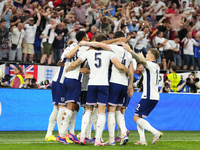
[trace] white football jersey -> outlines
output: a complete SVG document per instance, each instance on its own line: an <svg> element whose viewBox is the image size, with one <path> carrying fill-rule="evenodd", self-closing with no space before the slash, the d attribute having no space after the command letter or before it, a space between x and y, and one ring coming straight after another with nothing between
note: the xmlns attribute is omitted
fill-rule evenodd
<svg viewBox="0 0 200 150"><path fill-rule="evenodd" d="M159 38L157 35L153 40L153 44L156 46L160 45L166 40L163 38ZM164 47L161 47L157 48L157 50L162 51L163 51Z"/></svg>
<svg viewBox="0 0 200 150"><path fill-rule="evenodd" d="M81 65L78 65L75 69L66 73L65 76L67 78L79 80L81 80L82 75L81 74L79 71L81 67ZM79 55L80 57L82 53L86 52L89 48L88 46L81 46L74 56L70 59L70 64L76 60L77 58L78 60Z"/></svg>
<svg viewBox="0 0 200 150"><path fill-rule="evenodd" d="M88 60L88 62L90 69L90 74L89 81L88 85L99 85L108 86L108 72L110 63L111 62L109 61L113 59L117 57L116 56L113 52L109 51L99 50L101 51L95 50L89 50L82 54L79 58L83 61Z"/></svg>
<svg viewBox="0 0 200 150"><path fill-rule="evenodd" d="M65 63L65 66L61 67L59 67L59 68L53 79L54 82L59 82L63 84L66 72L65 73L66 68L70 65L70 59L65 58L65 54L67 53L75 47L77 46L77 43L74 43L72 44L64 50L64 51L61 56L61 62Z"/></svg>
<svg viewBox="0 0 200 150"><path fill-rule="evenodd" d="M128 68L130 64L132 61L132 57L130 53L125 50L122 46L113 45L109 45L111 49L115 54L118 60L124 65ZM126 77L126 73L121 71L113 64L112 66L112 70L111 75L110 82L123 85L126 86L128 86L128 78Z"/></svg>
<svg viewBox="0 0 200 150"><path fill-rule="evenodd" d="M160 67L154 62L147 61L147 64L145 69L144 67L143 80L143 90L142 99L159 100L159 94L158 90L159 80Z"/></svg>

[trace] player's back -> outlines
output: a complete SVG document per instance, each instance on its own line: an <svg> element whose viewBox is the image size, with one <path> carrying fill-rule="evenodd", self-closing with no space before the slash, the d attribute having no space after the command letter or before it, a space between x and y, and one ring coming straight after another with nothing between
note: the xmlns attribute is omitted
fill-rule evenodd
<svg viewBox="0 0 200 150"><path fill-rule="evenodd" d="M126 51L123 47L115 45L110 45L111 49L115 54L117 58L122 64L128 68L130 64L132 61L132 57L130 53ZM112 65L112 69L110 82L120 84L127 86L128 84L128 78L126 77L126 73L121 71L118 69L117 69L115 65Z"/></svg>
<svg viewBox="0 0 200 150"><path fill-rule="evenodd" d="M83 57L85 57L88 61L88 63L90 67L90 77L88 85L109 85L108 82L108 73L110 61L111 59L116 57L114 53L110 51L98 50L90 50L86 52L85 53Z"/></svg>
<svg viewBox="0 0 200 150"><path fill-rule="evenodd" d="M79 70L81 66L80 65L78 66L73 70L69 72L68 71L65 75L66 78L69 78L79 80L81 79L81 76ZM76 58L77 60L79 56L83 53L87 51L89 47L87 46L81 46L74 56L69 60L70 62L70 64L76 60Z"/></svg>
<svg viewBox="0 0 200 150"><path fill-rule="evenodd" d="M159 94L158 90L159 78L158 80L159 76L160 68L156 63L157 62L153 62L147 61L147 64L145 69L144 70L143 87L143 91L142 98L145 99L155 100L159 100Z"/></svg>
<svg viewBox="0 0 200 150"><path fill-rule="evenodd" d="M66 66L59 67L58 70L53 79L54 82L59 82L63 84L66 72L65 73L65 69L70 65L70 59L67 59L65 56L66 52L67 53L75 47L77 46L77 43L74 43L72 44L64 50L64 51L61 56L61 62L66 64L64 65Z"/></svg>

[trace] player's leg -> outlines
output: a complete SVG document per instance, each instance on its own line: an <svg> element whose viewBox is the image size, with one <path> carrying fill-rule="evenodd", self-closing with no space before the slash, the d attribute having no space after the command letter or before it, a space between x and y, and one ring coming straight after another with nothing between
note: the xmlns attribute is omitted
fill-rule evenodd
<svg viewBox="0 0 200 150"><path fill-rule="evenodd" d="M62 118L66 109L66 105L58 105L58 113L57 118L58 132L60 130L62 121Z"/></svg>
<svg viewBox="0 0 200 150"><path fill-rule="evenodd" d="M56 139L54 135L52 135L53 131L54 128L56 124L56 120L58 112L58 106L56 105L54 105L53 110L49 118L49 122L47 132L45 137L45 141L55 141Z"/></svg>
<svg viewBox="0 0 200 150"><path fill-rule="evenodd" d="M74 111L72 115L71 121L69 125L69 131L70 133L75 135L74 128L75 128L76 118L77 114L79 110L79 105L77 104Z"/></svg>
<svg viewBox="0 0 200 150"><path fill-rule="evenodd" d="M103 146L102 142L101 144L101 140L102 132L103 132L106 120L106 107L108 103L108 101L109 87L107 86L98 86L98 94L97 99L98 109L98 113L97 126L96 133L95 146Z"/></svg>
<svg viewBox="0 0 200 150"><path fill-rule="evenodd" d="M147 117L152 110L153 110L156 105L158 101L154 100L141 99L137 106L135 111L134 120L140 127L149 131L154 135L154 139L152 143L153 144L155 144L163 134L159 131L155 129L155 128L151 126L149 122L142 118L143 117ZM142 136L143 133L139 131L138 131L138 132L142 138L143 134ZM146 141L142 141L140 142L144 142ZM145 145L147 144L142 144Z"/></svg>
<svg viewBox="0 0 200 150"><path fill-rule="evenodd" d="M101 145L103 146L102 142L101 144L101 140L102 132L103 132L106 120L106 107L107 106L103 105L98 104L98 113L97 126L95 138L96 138L95 141L95 146L101 146Z"/></svg>
<svg viewBox="0 0 200 150"><path fill-rule="evenodd" d="M94 105L96 105L97 93L97 87L95 86L88 86L87 96L86 103L86 110L82 118L81 132L80 137L80 142L83 146L85 143L85 135L87 127L90 121L91 114L93 110Z"/></svg>
<svg viewBox="0 0 200 150"><path fill-rule="evenodd" d="M72 115L77 105L78 102L79 104L79 99L81 91L81 85L80 81L73 79L71 79L65 78L64 83L65 88L67 92L66 93L65 98L67 102L67 108L64 113L62 120L61 128L59 132L59 136L57 137L60 142L67 145L65 137L67 134L68 129L70 121L71 121ZM80 143L75 135L71 135L71 137L70 137L73 141L75 143ZM64 138L64 142L63 140Z"/></svg>

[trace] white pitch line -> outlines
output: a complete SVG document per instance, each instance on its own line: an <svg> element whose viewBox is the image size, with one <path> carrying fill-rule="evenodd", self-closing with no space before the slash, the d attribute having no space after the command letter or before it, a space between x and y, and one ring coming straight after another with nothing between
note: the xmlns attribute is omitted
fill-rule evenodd
<svg viewBox="0 0 200 150"><path fill-rule="evenodd" d="M38 141L34 141L26 142L22 142L10 141L8 142L1 142L0 145L7 144L12 144L10 145L15 144L45 144L43 143L50 144L56 144L59 142L44 142L40 141L42 142ZM183 141L188 142L192 142L192 141L196 142L200 142L200 140L161 140L158 142L182 142Z"/></svg>

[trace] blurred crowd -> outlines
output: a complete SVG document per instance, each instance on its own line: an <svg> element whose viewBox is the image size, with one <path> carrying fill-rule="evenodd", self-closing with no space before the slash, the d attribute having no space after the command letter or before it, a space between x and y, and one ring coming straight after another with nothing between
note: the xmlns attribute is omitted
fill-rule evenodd
<svg viewBox="0 0 200 150"><path fill-rule="evenodd" d="M6 42L9 40L9 48L8 61L20 61L33 63L37 62L41 64L56 64L60 58L61 55L64 48L74 42L77 42L74 35L81 30L87 32L90 41L95 34L102 33L106 35L109 39L113 39L113 34L117 31L122 31L125 35L132 49L137 53L142 52L145 56L149 49L153 47L158 49L160 52L160 57L157 63L165 70L170 68L172 65L176 65L180 69L200 70L200 46L199 42L200 28L200 1L198 0L193 1L189 0L135 0L131 1L121 0L59 0L52 1L28 0L19 0L15 1L11 0L0 0L0 58L2 61L2 50Z"/></svg>

